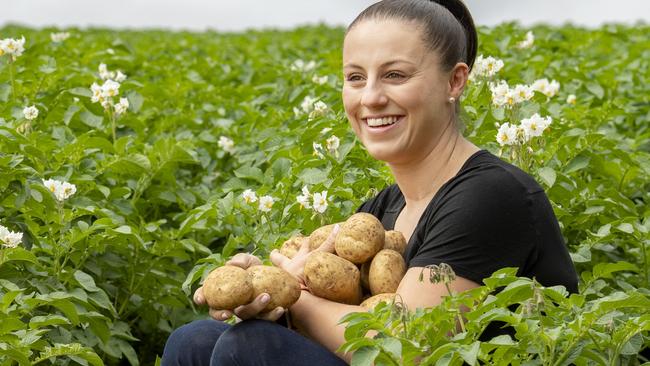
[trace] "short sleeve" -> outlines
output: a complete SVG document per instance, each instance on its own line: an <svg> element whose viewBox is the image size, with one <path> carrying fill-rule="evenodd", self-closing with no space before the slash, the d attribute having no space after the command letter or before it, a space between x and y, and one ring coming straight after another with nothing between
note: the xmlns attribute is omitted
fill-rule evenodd
<svg viewBox="0 0 650 366"><path fill-rule="evenodd" d="M488 166L475 169L444 189L445 191L431 212L425 211L425 220L418 225L425 225L424 230L417 230L418 234L417 241L407 254L408 267L422 267L435 264L445 263L451 266L456 275L470 280L479 284L497 270L506 267L519 267L521 271L530 257L534 255L536 246L529 198L530 192L507 171L496 166Z"/></svg>

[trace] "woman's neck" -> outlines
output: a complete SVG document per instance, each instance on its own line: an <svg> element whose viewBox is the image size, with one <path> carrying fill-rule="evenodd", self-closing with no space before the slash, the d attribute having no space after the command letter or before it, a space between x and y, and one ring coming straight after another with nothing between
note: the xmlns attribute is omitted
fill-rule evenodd
<svg viewBox="0 0 650 366"><path fill-rule="evenodd" d="M478 148L459 134L455 129L451 128L447 136L441 136L438 141L428 154L419 159L402 164L388 164L401 191L405 198L407 207L415 207L428 204L440 187L447 181L457 174L464 163Z"/></svg>

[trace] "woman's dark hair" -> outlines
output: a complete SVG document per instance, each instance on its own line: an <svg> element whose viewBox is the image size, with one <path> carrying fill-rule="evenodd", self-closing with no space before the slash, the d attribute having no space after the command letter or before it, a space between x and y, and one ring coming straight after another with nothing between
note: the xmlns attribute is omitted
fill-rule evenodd
<svg viewBox="0 0 650 366"><path fill-rule="evenodd" d="M354 21L348 26L348 32L360 21L370 19L400 19L417 22L422 28L425 44L432 50L440 53L442 65L445 70L450 70L459 62L465 62L471 70L477 53L477 34L473 20L469 11L461 0L384 0L370 6L360 13Z"/></svg>

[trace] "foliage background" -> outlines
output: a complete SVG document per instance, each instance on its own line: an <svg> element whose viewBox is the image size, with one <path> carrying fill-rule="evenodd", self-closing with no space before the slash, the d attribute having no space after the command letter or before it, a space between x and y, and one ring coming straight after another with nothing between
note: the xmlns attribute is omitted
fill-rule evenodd
<svg viewBox="0 0 650 366"><path fill-rule="evenodd" d="M189 295L206 271L238 251L251 251L263 256L296 232L307 233L324 223L343 220L362 202L392 182L387 168L367 155L348 128L341 103L340 51L343 29L307 26L290 31L252 31L243 33L89 30L68 29L73 36L60 44L50 41L50 29L32 29L10 26L0 29L1 38L26 36L26 51L13 65L0 58L0 224L25 234L21 248L0 248L0 363L154 364L171 329L207 314L193 306ZM529 171L546 187L581 278L581 293L568 298L559 288L543 291L506 271L498 275L483 291L501 284L518 290L494 299L481 292L454 297L443 307L396 324L394 307L352 318L349 348L361 350L356 362L397 362L431 354L448 363L494 358L495 346L518 361L542 364L644 362L640 350L648 345L650 214L648 207L650 180L650 27L609 25L593 31L574 27L534 27L535 43L529 50L515 47L527 30L512 23L480 30L480 53L501 58L506 64L497 76L513 85L544 77L561 82L560 94L553 98L538 95L517 113L550 115L554 122L532 154ZM465 134L478 145L498 154L495 123L509 122L510 112L493 106L486 83L470 83L464 102ZM476 342L481 329L492 317L476 315L465 333L430 339L453 323L454 307L461 302L480 302L480 314L511 304L523 305L498 317L517 326L520 343ZM120 90L130 101L129 112L118 121L117 139L113 142L109 120L99 105L91 103L89 85L98 80L97 67L102 62L129 75ZM331 200L323 215L301 208L295 198L306 184L312 192L327 190ZM78 192L61 206L41 182L52 177L76 183ZM311 118L293 113L306 96L317 97L329 107L326 114ZM240 199L245 188L277 198L270 212L264 212ZM334 134L342 141L337 154L314 155L313 142L321 143ZM35 104L40 112L29 134L16 131L25 121L21 109ZM359 335L364 326L378 328L383 337L369 344ZM317 61L315 70L297 72L290 67L297 59ZM534 297L546 299L545 313L523 311ZM225 152L217 143L222 135L235 142L234 153ZM540 324L554 330L548 340L538 337ZM313 75L329 77L323 86L312 81ZM569 93L577 96L576 105L565 103Z"/></svg>

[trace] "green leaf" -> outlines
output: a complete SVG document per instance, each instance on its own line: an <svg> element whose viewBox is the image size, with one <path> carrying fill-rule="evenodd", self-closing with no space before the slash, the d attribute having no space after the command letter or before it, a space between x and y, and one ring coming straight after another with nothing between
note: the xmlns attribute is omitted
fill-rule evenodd
<svg viewBox="0 0 650 366"><path fill-rule="evenodd" d="M95 292L100 290L96 285L94 280L91 276L84 272L80 270L76 270L74 274L74 277L81 286L86 290L90 292Z"/></svg>
<svg viewBox="0 0 650 366"><path fill-rule="evenodd" d="M604 90L600 84L594 81L592 81L585 84L585 85L588 91L595 95L598 99L603 99L604 95Z"/></svg>
<svg viewBox="0 0 650 366"><path fill-rule="evenodd" d="M364 346L353 353L350 366L372 366L380 351L377 347L370 347Z"/></svg>
<svg viewBox="0 0 650 366"><path fill-rule="evenodd" d="M549 167L544 167L540 169L539 169L538 173L543 182L545 183L547 187L552 187L555 182L556 178L556 174L555 170Z"/></svg>
<svg viewBox="0 0 650 366"><path fill-rule="evenodd" d="M567 165L563 171L567 174L586 168L589 164L590 158L586 156L582 155L578 155L572 160Z"/></svg>

